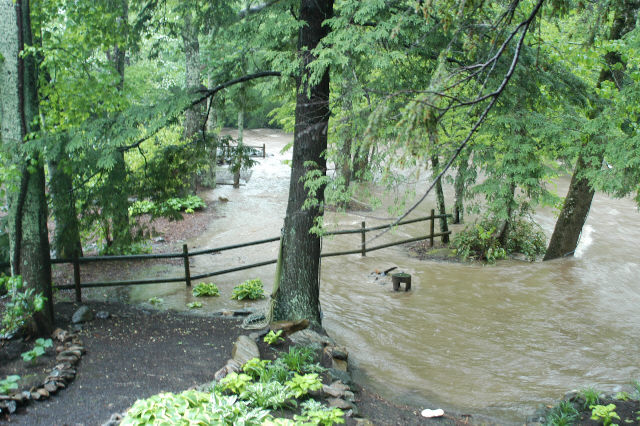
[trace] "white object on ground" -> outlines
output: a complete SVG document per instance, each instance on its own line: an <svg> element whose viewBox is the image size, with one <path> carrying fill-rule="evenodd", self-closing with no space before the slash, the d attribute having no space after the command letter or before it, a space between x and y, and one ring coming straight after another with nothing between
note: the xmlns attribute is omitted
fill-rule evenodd
<svg viewBox="0 0 640 426"><path fill-rule="evenodd" d="M426 418L439 417L443 416L445 412L441 409L432 410L430 409L424 409L421 413L422 416Z"/></svg>

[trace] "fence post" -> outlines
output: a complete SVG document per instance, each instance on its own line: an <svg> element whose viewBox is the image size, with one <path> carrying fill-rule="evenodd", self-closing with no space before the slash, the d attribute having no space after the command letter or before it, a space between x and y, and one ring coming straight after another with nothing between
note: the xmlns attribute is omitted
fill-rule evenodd
<svg viewBox="0 0 640 426"><path fill-rule="evenodd" d="M430 246L433 247L434 245L434 229L435 217L435 210L433 209L431 209L430 232Z"/></svg>
<svg viewBox="0 0 640 426"><path fill-rule="evenodd" d="M75 253L73 257L73 270L74 278L75 294L76 302L81 303L82 297L81 289L80 272L80 265L78 259L77 253Z"/></svg>
<svg viewBox="0 0 640 426"><path fill-rule="evenodd" d="M366 256L366 225L365 221L361 221L361 256Z"/></svg>
<svg viewBox="0 0 640 426"><path fill-rule="evenodd" d="M185 277L186 287L191 287L190 268L190 266L189 257L187 244L183 244L183 255L184 261Z"/></svg>
<svg viewBox="0 0 640 426"><path fill-rule="evenodd" d="M266 145L264 142L262 147L263 149L263 158L266 158Z"/></svg>

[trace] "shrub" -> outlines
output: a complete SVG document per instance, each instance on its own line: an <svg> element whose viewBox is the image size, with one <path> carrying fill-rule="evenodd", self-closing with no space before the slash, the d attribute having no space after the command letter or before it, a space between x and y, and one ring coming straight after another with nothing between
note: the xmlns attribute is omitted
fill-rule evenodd
<svg viewBox="0 0 640 426"><path fill-rule="evenodd" d="M193 295L196 297L214 297L219 296L220 293L218 287L213 283L204 282L197 284L193 290Z"/></svg>
<svg viewBox="0 0 640 426"><path fill-rule="evenodd" d="M11 375L0 381L0 395L6 395L12 390L18 389L18 381L20 380L20 376L16 375Z"/></svg>
<svg viewBox="0 0 640 426"><path fill-rule="evenodd" d="M37 338L35 342L33 349L22 353L21 356L25 362L30 362L35 363L37 359L41 356L45 354L46 348L53 347L52 339Z"/></svg>
<svg viewBox="0 0 640 426"><path fill-rule="evenodd" d="M12 277L4 277L0 278L0 285L4 285L9 295L10 299L5 305L5 311L2 320L2 327L0 334L10 334L18 332L32 317L35 313L41 311L44 307L46 299L41 293L37 293L31 288L25 290L21 275Z"/></svg>
<svg viewBox="0 0 640 426"><path fill-rule="evenodd" d="M259 299L264 298L264 293L263 284L260 279L255 279L251 280L248 280L237 286L233 290L232 295L232 299L241 300L246 299L255 300Z"/></svg>

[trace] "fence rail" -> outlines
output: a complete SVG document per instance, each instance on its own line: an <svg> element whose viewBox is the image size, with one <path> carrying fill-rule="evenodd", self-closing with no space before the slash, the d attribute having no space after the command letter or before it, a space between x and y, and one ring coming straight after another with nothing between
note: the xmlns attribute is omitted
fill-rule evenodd
<svg viewBox="0 0 640 426"><path fill-rule="evenodd" d="M279 241L281 236L266 239L189 252L188 246L184 243L182 253L152 254L80 257L73 259L65 258L51 259L51 264L72 264L74 272L74 284L58 285L53 287L59 289L75 289L76 301L81 302L82 288L92 288L118 286L146 285L162 283L185 282L186 286L190 288L192 280L197 280L277 263L276 259L195 275L191 275L190 258L198 256L216 254L229 250L264 244ZM81 283L80 272L80 264L99 262L166 259L175 258L183 259L184 267L184 276L167 278ZM436 215L434 209L429 216L399 222L396 226L400 226L419 222L430 221L429 234L370 247L366 247L366 233L387 228L390 225L380 225L367 228L365 221L361 221L361 227L357 229L330 231L323 235L329 236L355 234L361 234L361 244L359 249L326 253L322 253L320 257L329 257L356 254L366 257L366 253L398 245L425 240L430 240L430 245L434 246L434 238L448 236L452 231L435 233L435 220L440 219L444 220L446 230L447 218L453 216L449 214Z"/></svg>

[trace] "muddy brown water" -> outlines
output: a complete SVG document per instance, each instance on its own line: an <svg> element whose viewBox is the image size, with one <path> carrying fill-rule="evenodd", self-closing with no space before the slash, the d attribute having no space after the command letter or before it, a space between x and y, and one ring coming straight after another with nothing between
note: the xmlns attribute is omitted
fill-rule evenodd
<svg viewBox="0 0 640 426"><path fill-rule="evenodd" d="M348 346L357 377L394 401L432 408L440 407L463 413L488 414L502 422L520 423L540 405L552 403L568 390L593 386L614 392L623 388L640 377L640 263L636 248L640 239L637 208L630 199L616 200L597 194L575 257L546 262L504 261L495 266L424 261L409 257L405 247L395 247L369 253L364 257L353 255L322 259L321 300L326 330L340 343ZM260 145L265 142L269 156L256 166L248 183L239 190L223 185L209 194L209 202L215 202L220 215L202 235L189 242L190 250L251 241L279 235L286 209L289 169L282 161L291 156L279 152L292 137L275 130L254 130L245 132L246 143ZM261 307L265 302L238 302L229 300L233 286L246 279L261 278L270 294L275 269L273 265L211 278L221 288L221 298L200 299L207 311L243 307ZM275 258L279 247L275 243L194 258L192 275ZM194 297L179 284L132 287L129 301L141 304L154 295L163 298L165 307L184 310ZM329 213L325 221L332 228L358 228L362 219L369 225L385 223L371 218L389 215L384 207L363 214ZM412 275L412 292L393 292L390 282L372 277L372 272L395 266ZM402 227L377 239L376 243L426 234L427 222ZM323 251L358 249L360 235L336 237L323 241ZM556 218L551 210L540 210L535 217L550 236ZM435 203L430 197L412 217L426 215ZM400 189L400 193L424 187L427 178ZM558 192L565 195L568 180L557 182ZM387 203L394 203L394 193L383 197Z"/></svg>

